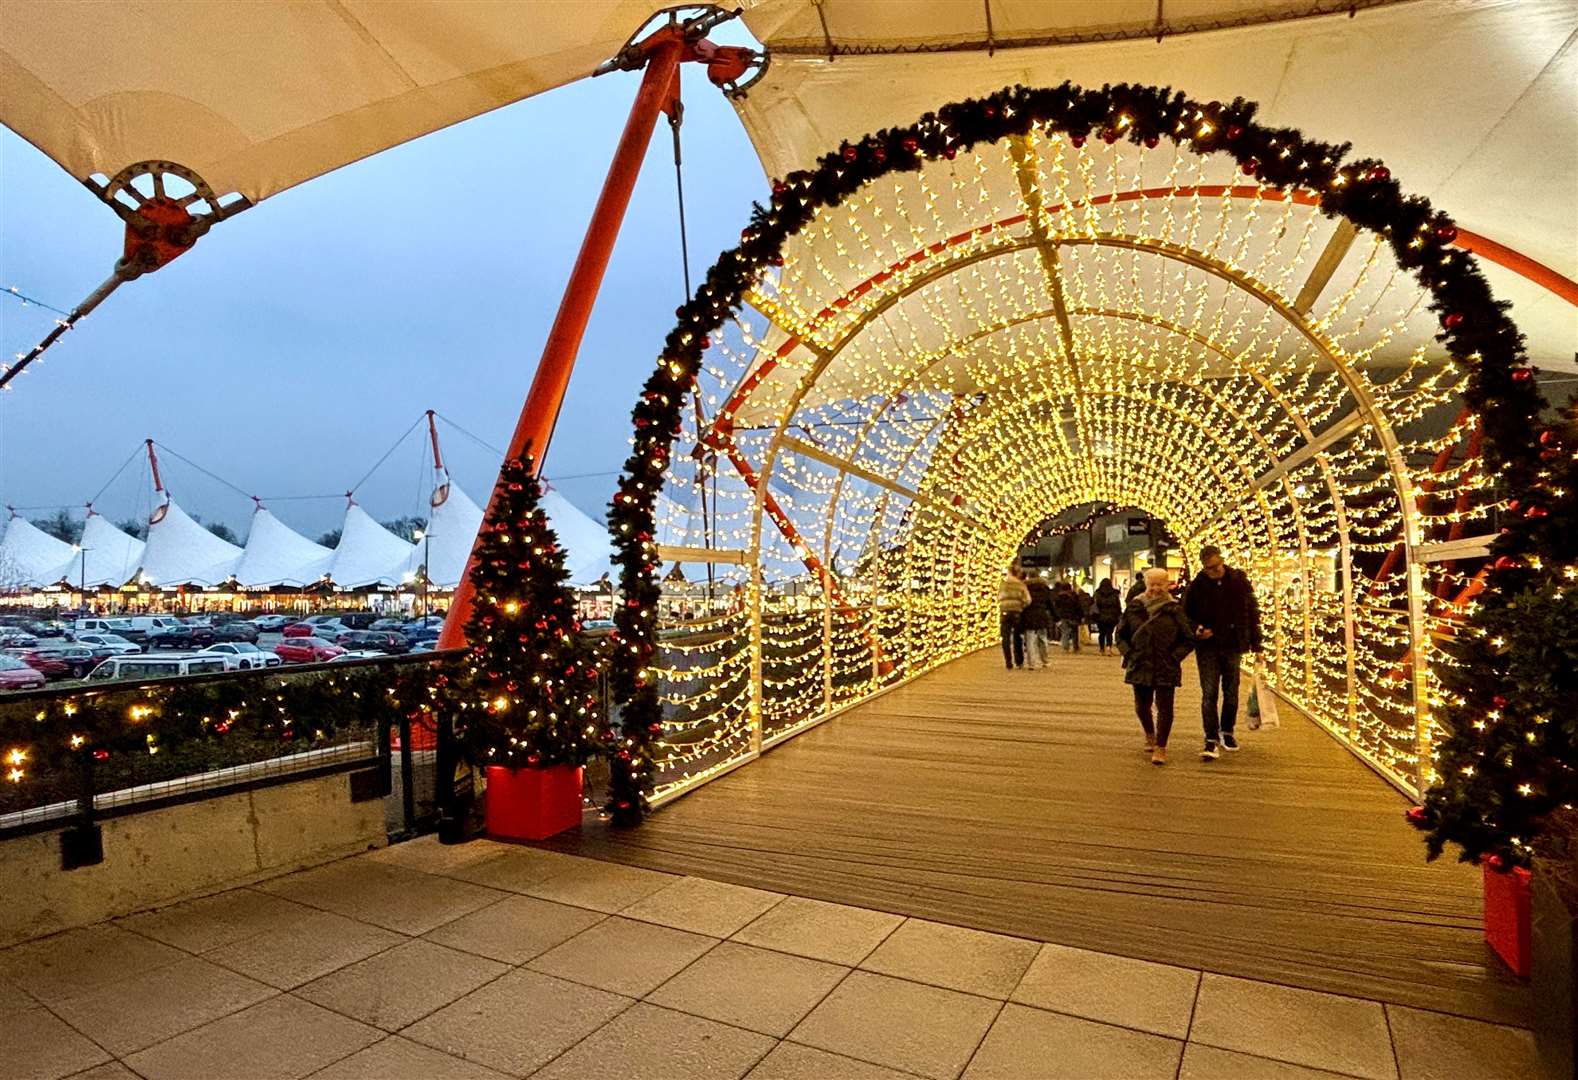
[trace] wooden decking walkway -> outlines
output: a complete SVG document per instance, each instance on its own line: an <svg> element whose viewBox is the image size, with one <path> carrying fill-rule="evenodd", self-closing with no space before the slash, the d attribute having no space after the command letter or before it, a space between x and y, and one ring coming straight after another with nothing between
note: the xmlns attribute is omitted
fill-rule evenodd
<svg viewBox="0 0 1578 1080"><path fill-rule="evenodd" d="M1188 684L1181 693L1169 767L1149 765L1116 660L1088 652L1056 656L1051 672L1004 671L996 651L977 653L849 712L665 808L636 831L585 830L554 845L576 853L1146 959L1521 1025L1529 1024L1528 990L1503 973L1481 941L1478 871L1444 860L1427 865L1419 838L1403 821L1406 801L1327 735L1287 709L1280 730L1242 733L1243 752L1207 764L1199 760L1198 690Z"/></svg>

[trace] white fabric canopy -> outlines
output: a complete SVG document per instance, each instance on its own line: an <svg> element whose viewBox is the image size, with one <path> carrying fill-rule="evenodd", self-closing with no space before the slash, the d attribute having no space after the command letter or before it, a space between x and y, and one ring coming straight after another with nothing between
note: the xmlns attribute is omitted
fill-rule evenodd
<svg viewBox="0 0 1578 1080"><path fill-rule="evenodd" d="M438 589L454 589L461 579L482 523L484 512L459 486L447 480L435 489L423 538L416 542L402 573L416 574L426 564L429 586Z"/></svg>
<svg viewBox="0 0 1578 1080"><path fill-rule="evenodd" d="M283 523L261 504L254 512L244 552L237 566L235 574L239 587L251 589L260 589L278 586L303 587L321 581L328 572L335 553L331 550L310 540Z"/></svg>
<svg viewBox="0 0 1578 1080"><path fill-rule="evenodd" d="M565 499L554 489L546 486L540 504L566 553L566 562L570 585L585 586L594 584L611 570L612 544L606 527L598 523Z"/></svg>
<svg viewBox="0 0 1578 1080"><path fill-rule="evenodd" d="M13 515L0 542L0 589L10 590L58 584L65 579L67 570L75 559L72 546L44 532L25 518Z"/></svg>
<svg viewBox="0 0 1578 1080"><path fill-rule="evenodd" d="M150 586L161 588L185 586L214 587L225 583L233 577L244 549L219 538L190 516L171 498L166 495L166 501L150 522L148 537L136 575Z"/></svg>
<svg viewBox="0 0 1578 1080"><path fill-rule="evenodd" d="M91 588L106 586L118 587L129 581L135 574L145 548L144 542L119 529L100 514L90 509L79 544L80 551L73 555L65 571L66 585Z"/></svg>
<svg viewBox="0 0 1578 1080"><path fill-rule="evenodd" d="M329 575L335 587L344 590L400 584L413 555L413 545L387 530L355 503L350 503L342 525L341 536L329 567Z"/></svg>

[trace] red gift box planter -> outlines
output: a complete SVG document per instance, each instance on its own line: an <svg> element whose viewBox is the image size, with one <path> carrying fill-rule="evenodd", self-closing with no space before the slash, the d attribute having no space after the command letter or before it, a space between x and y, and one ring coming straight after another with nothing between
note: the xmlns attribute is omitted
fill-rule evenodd
<svg viewBox="0 0 1578 1080"><path fill-rule="evenodd" d="M578 826L582 816L582 766L558 765L545 768L510 768L499 766L487 766L487 786L485 800L485 828L488 835L508 839L540 840Z"/></svg>
<svg viewBox="0 0 1578 1080"><path fill-rule="evenodd" d="M1527 869L1515 868L1509 872L1501 872L1486 866L1484 870L1484 935L1487 943L1519 978L1528 978L1531 970L1531 874Z"/></svg>

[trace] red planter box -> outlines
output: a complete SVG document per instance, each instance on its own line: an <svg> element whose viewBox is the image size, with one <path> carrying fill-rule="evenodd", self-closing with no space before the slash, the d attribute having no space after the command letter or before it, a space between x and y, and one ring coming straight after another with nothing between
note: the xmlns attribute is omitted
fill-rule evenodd
<svg viewBox="0 0 1578 1080"><path fill-rule="evenodd" d="M1510 872L1499 872L1486 866L1484 870L1484 939L1519 978L1528 978L1531 970L1531 874L1527 869L1515 868Z"/></svg>
<svg viewBox="0 0 1578 1080"><path fill-rule="evenodd" d="M488 766L485 802L485 828L488 835L508 839L540 840L575 827L580 824L582 813L582 767L568 765L514 769L498 766Z"/></svg>

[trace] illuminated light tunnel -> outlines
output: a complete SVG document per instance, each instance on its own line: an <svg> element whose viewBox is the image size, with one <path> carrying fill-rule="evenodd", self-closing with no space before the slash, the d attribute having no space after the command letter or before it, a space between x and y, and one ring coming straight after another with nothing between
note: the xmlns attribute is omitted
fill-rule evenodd
<svg viewBox="0 0 1578 1080"><path fill-rule="evenodd" d="M1200 545L1215 543L1254 580L1265 624L1268 683L1399 788L1416 795L1432 783L1441 638L1454 634L1487 581L1494 498L1472 386L1480 356L1463 354L1463 314L1444 307L1445 279L1477 278L1467 253L1478 240L1399 190L1379 162L1343 163L1341 150L1251 124L1252 105L1203 105L1139 87L1092 92L1066 87L1042 92L1015 88L835 150L816 170L787 177L683 317L636 412L635 449L611 516L625 571L617 688L640 728L625 725L636 781L657 804L884 690L997 640L996 584L1035 525L1069 507L1102 502L1141 507L1167 523L1194 565ZM785 204L803 198L817 204L763 256L764 244ZM1374 223L1386 211L1415 223L1407 237ZM830 198L846 169L863 182ZM1040 118L1015 124L1016 107Z"/></svg>

